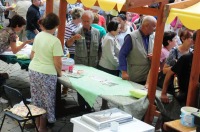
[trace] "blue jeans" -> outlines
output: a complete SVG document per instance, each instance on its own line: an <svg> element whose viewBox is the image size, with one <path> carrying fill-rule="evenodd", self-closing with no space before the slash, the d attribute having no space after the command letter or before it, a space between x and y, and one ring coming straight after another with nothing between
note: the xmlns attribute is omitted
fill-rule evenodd
<svg viewBox="0 0 200 132"><path fill-rule="evenodd" d="M26 36L28 40L34 39L36 35L34 32L35 31L25 30L27 31ZM30 43L31 46L33 43Z"/></svg>

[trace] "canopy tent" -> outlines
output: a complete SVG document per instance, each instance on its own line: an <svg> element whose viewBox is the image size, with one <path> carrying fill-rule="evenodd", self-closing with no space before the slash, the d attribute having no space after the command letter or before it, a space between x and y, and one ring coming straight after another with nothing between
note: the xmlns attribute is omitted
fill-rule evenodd
<svg viewBox="0 0 200 132"><path fill-rule="evenodd" d="M121 9L121 5L118 5L118 0L67 0L60 0L59 16L63 16L59 17L61 22L58 29L58 37L61 41L63 45L64 43L64 33L66 17L63 17L64 16L66 15L66 10L67 2L83 2L84 5L87 1L88 3L88 7L92 5L99 6L103 9L101 5L101 4L98 3L104 2L103 6L106 6L106 2L112 2L115 7L111 6L115 9L119 11L120 10L133 12L148 15L157 16L157 25L155 38L155 42L153 51L153 55L150 76L150 80L149 85L148 96L150 103L148 110L145 116L145 122L150 123L151 123L155 114L156 107L154 105L155 95L157 80L158 75L156 74L159 68L160 53L161 53L162 42L165 22L168 16L168 14L171 8L176 8L182 9L183 8L187 8L199 2L199 0L197 0L183 1L178 3L172 4L167 4L169 0L126 0L125 4L124 4ZM199 73L200 63L200 59L198 59L198 56L200 56L200 45L196 44L194 53L192 69L190 79L189 89L188 96L187 104L190 105L194 104L195 100L195 96L197 92L197 83L200 75L195 73ZM47 0L46 12L47 14L53 11L53 0ZM156 2L159 2L159 7L158 9L154 9L142 6L149 5ZM197 39L196 43L200 41L200 32L198 29L197 35ZM192 22L195 26L199 24L199 21L197 22L198 24L194 24L195 20L189 20L189 21L185 23L189 23ZM191 11L193 17L194 19L195 15L194 11ZM170 14L169 16L169 21L173 19L175 17L170 18ZM110 6L108 3L107 6ZM187 13L189 13L188 10ZM173 13L173 9L172 10Z"/></svg>
<svg viewBox="0 0 200 132"><path fill-rule="evenodd" d="M192 30L195 30L200 29L200 2L197 3L189 7L183 9L171 8L170 13L167 20L167 23L172 22L176 16L179 18L183 25Z"/></svg>
<svg viewBox="0 0 200 132"><path fill-rule="evenodd" d="M102 10L106 11L110 11L113 9L117 10L118 11L126 11L129 9L138 8L133 12L138 12L142 14L153 15L157 16L159 14L158 11L153 10L149 8L151 10L144 9L146 8L139 8L147 5L149 5L156 2L168 1L166 0L154 0L152 3L152 0L139 0L141 1L135 0L60 0L59 16L64 16L66 15L66 11L67 3L73 4L77 2L81 2L85 7L89 8L93 6L99 6ZM64 17L59 17L60 19L60 25L58 28L58 37L61 41L62 44L64 44L64 31L66 18ZM53 10L53 1L55 0L45 0L47 1L46 6L46 13L52 12Z"/></svg>
<svg viewBox="0 0 200 132"><path fill-rule="evenodd" d="M80 0L80 1L85 7L90 8L96 4L97 2L99 6L102 10L106 11L110 11L115 8L115 6L117 7L117 11L121 11L122 8L126 1L127 0ZM75 4L77 1L78 0L65 0L70 4Z"/></svg>
<svg viewBox="0 0 200 132"><path fill-rule="evenodd" d="M142 14L147 15L157 16L157 26L156 33L155 42L153 52L152 64L151 69L149 87L148 94L148 98L150 103L149 107L145 116L145 122L150 123L152 123L154 115L155 117L156 112L156 108L154 104L156 88L157 80L157 74L153 74L158 72L160 62L159 61L161 51L163 35L165 22L164 16L163 11L164 13L164 7L168 2L168 0L153 0L155 1L149 0L126 0L126 1L122 7L121 6L121 2L124 2L121 0L120 4L118 1L120 0L66 0L60 0L60 5L59 12L60 24L58 28L58 37L63 45L64 45L64 41L65 25L66 17L62 17L66 15L66 9L67 3L68 1L72 3L77 2L84 2L83 4L87 3L86 2L96 1L94 2L96 3L92 2L92 4L85 5L83 6L91 6L96 5L94 6L100 6L103 10L106 3L108 7L109 5L110 7L108 9L106 6L106 10L111 9L110 6L114 9L120 11L120 10L124 11L128 11ZM46 12L47 14L51 12L53 12L53 0L47 0L46 7ZM159 8L154 9L154 8L143 7L149 5L156 2L159 2ZM111 6L111 4L116 6Z"/></svg>
<svg viewBox="0 0 200 132"><path fill-rule="evenodd" d="M147 15L157 16L157 25L155 38L155 42L153 51L153 55L151 69L149 86L148 93L148 97L150 104L145 116L145 122L150 123L152 123L154 115L158 113L156 113L156 108L154 104L157 81L158 74L154 74L159 70L159 66L160 62L159 63L160 58L162 43L164 28L165 22L166 20L164 14L163 15L165 4L169 3L168 2L168 0L126 0L126 1L122 7L121 6L121 2L123 2L124 1L120 0L120 3L118 2L119 0L66 0L60 0L59 16L63 16L58 18L60 18L60 24L58 28L58 37L61 41L62 44L64 44L64 40L65 26L66 17L62 17L66 15L66 10L67 2L83 2L83 4L89 3L88 4L90 5L83 5L86 6L91 6L96 5L94 6L100 6L102 9L106 8L101 5L106 6L111 6L113 9L126 11L138 13L142 14ZM47 14L53 11L53 0L47 0L46 12ZM159 7L155 9L153 8L144 7L144 6L149 5L156 2L159 2ZM111 4L115 5L114 7L110 5L108 4ZM108 7L105 9L108 10ZM105 5L105 4L107 4L109 5ZM95 1L95 5L94 3L94 2Z"/></svg>
<svg viewBox="0 0 200 132"><path fill-rule="evenodd" d="M200 38L200 24L199 26L200 20L200 4L199 0L191 0L189 1L183 1L178 3L170 4L166 5L166 9L165 14L168 14L169 12L168 20L166 21L170 22L177 16L183 24L185 26L190 29L195 30L197 30L197 35L195 44L194 49L193 59L191 72L190 76L190 80L188 90L187 100L186 105L193 106L195 106L197 102L198 85L199 81L200 67L200 58L199 60L200 52L200 44L199 46Z"/></svg>

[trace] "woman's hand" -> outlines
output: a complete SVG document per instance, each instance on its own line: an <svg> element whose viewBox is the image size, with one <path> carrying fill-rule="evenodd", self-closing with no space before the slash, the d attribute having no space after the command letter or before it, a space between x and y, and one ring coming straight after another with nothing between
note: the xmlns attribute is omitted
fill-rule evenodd
<svg viewBox="0 0 200 132"><path fill-rule="evenodd" d="M54 56L53 58L54 62L54 66L55 66L57 72L57 76L60 77L62 76L62 63L61 56Z"/></svg>
<svg viewBox="0 0 200 132"><path fill-rule="evenodd" d="M25 41L24 40L24 44L28 44L33 43L34 39L29 40Z"/></svg>
<svg viewBox="0 0 200 132"><path fill-rule="evenodd" d="M15 7L9 6L7 8L6 6L6 11L11 10L15 9L13 8Z"/></svg>

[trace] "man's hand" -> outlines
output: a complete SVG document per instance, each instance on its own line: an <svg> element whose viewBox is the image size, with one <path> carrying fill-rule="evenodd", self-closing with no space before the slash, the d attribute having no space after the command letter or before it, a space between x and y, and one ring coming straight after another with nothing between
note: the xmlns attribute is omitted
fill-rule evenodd
<svg viewBox="0 0 200 132"><path fill-rule="evenodd" d="M74 41L77 40L81 39L83 37L79 34L75 34L73 37Z"/></svg>
<svg viewBox="0 0 200 132"><path fill-rule="evenodd" d="M71 47L74 43L75 41L81 39L83 37L79 34L74 34L76 35L71 36L71 38L65 42L65 44L67 47Z"/></svg>
<svg viewBox="0 0 200 132"><path fill-rule="evenodd" d="M151 53L147 55L147 59L148 57L151 62L152 60L153 54Z"/></svg>
<svg viewBox="0 0 200 132"><path fill-rule="evenodd" d="M128 71L122 71L122 79L125 80L130 80L129 76L127 72Z"/></svg>
<svg viewBox="0 0 200 132"><path fill-rule="evenodd" d="M160 96L162 102L165 103L169 103L169 96L168 98L167 94L161 94L161 98Z"/></svg>
<svg viewBox="0 0 200 132"><path fill-rule="evenodd" d="M144 86L144 88L148 89L149 85L149 83L146 83Z"/></svg>

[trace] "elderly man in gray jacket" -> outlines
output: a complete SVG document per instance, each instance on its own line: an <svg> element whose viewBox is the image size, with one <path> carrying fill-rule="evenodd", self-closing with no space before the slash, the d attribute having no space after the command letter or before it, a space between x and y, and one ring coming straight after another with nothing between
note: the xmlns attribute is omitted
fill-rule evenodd
<svg viewBox="0 0 200 132"><path fill-rule="evenodd" d="M134 31L125 37L125 40L119 54L119 68L122 72L122 78L126 80L130 80L134 82L139 83L144 85L146 82L147 77L150 67L151 63L151 59L154 43L154 36L153 32L155 31L157 20L152 16L145 16L143 19L142 24L140 29Z"/></svg>
<svg viewBox="0 0 200 132"><path fill-rule="evenodd" d="M74 35L67 41L66 46L69 47L73 45L74 42L75 44L75 52L74 56L75 64L81 64L94 67L97 67L98 61L98 53L100 38L100 34L98 30L92 27L91 26L92 23L94 19L93 11L85 10L81 18L82 20L82 27L76 30L75 35ZM90 111L92 110L90 106L89 105L79 93L78 96L78 102L80 106L80 109Z"/></svg>

